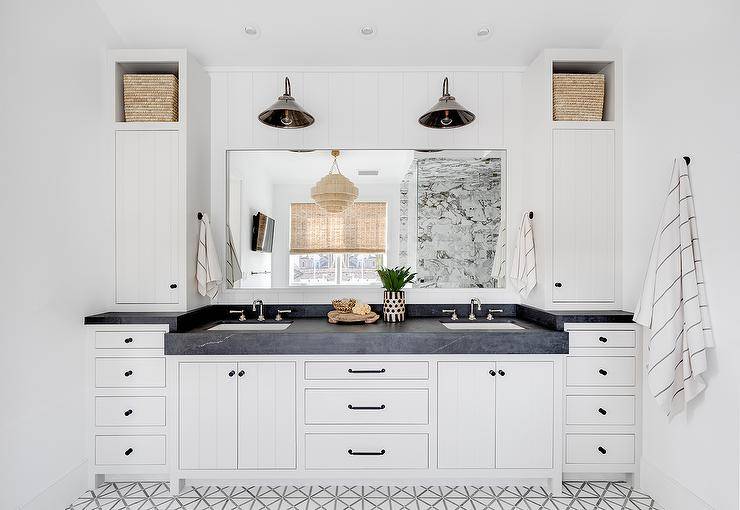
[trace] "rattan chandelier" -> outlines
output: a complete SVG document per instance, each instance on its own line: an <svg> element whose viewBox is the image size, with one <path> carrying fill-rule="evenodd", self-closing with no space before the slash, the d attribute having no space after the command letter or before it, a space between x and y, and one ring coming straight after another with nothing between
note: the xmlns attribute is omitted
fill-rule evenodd
<svg viewBox="0 0 740 510"><path fill-rule="evenodd" d="M358 188L347 178L340 171L337 159L340 153L340 150L332 150L331 154L334 158L329 173L316 183L311 189L311 197L319 206L328 212L333 213L337 213L342 212L352 205L358 196Z"/></svg>

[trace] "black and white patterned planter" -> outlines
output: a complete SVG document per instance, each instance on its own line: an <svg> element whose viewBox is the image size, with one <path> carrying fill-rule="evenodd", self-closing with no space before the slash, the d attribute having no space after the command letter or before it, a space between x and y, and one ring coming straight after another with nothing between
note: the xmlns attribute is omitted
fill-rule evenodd
<svg viewBox="0 0 740 510"><path fill-rule="evenodd" d="M392 291L384 291L383 318L385 322L400 322L405 321L406 304L404 291L390 292Z"/></svg>

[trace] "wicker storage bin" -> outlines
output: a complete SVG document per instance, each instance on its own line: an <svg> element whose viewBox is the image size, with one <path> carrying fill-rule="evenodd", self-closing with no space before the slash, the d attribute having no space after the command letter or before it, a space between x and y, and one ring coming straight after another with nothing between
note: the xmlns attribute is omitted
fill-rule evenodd
<svg viewBox="0 0 740 510"><path fill-rule="evenodd" d="M553 120L558 121L562 120L569 121L601 121L603 117L604 95L604 88L605 82L603 74L557 74L553 75Z"/></svg>
<svg viewBox="0 0 740 510"><path fill-rule="evenodd" d="M172 74L125 74L123 78L124 100L124 117L126 122L178 122L178 81L176 76Z"/></svg>

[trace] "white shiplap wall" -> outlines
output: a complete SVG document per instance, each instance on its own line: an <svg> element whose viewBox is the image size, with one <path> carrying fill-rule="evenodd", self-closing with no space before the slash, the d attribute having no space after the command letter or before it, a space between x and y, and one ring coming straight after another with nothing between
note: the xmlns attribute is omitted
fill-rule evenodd
<svg viewBox="0 0 740 510"><path fill-rule="evenodd" d="M226 151L232 149L293 149L297 148L390 149L456 148L461 149L507 149L507 181L508 224L521 213L521 184L518 169L521 160L522 120L522 70L517 68L471 68L445 69L419 68L321 68L285 69L211 68L212 116L211 216L219 246L223 246L225 222L225 183ZM282 91L285 75L291 79L293 97L317 119L313 126L298 130L280 130L263 126L257 119L258 114L274 102ZM466 107L476 114L476 122L454 130L431 130L418 125L418 117L439 99L444 76L449 77L451 93ZM489 301L516 302L519 297L507 289L444 290L444 295L435 290L414 289L407 295L410 302L466 301L474 294ZM327 302L327 297L338 295L331 289L291 289L255 290L256 295L268 302ZM252 299L252 291L239 289L220 292L219 301L245 302ZM359 298L377 302L378 289L354 291Z"/></svg>

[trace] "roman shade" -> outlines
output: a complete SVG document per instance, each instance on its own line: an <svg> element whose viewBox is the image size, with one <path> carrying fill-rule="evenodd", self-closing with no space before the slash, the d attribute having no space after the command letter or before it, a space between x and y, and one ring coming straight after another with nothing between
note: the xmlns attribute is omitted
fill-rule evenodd
<svg viewBox="0 0 740 510"><path fill-rule="evenodd" d="M290 254L325 253L384 253L386 249L386 214L387 204L383 202L356 202L342 213L329 213L314 203L291 203L291 223Z"/></svg>

